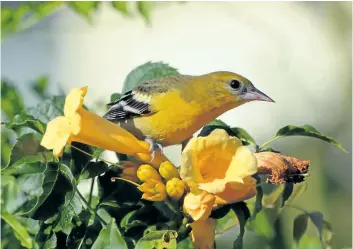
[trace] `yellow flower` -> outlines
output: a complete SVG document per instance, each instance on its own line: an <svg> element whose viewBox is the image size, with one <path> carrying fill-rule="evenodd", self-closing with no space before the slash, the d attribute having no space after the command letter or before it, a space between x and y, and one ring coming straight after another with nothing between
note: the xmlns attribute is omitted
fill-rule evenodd
<svg viewBox="0 0 353 249"><path fill-rule="evenodd" d="M83 87L81 88L73 88L66 98L64 109L64 116L60 116L49 122L45 133L41 142L41 145L48 149L53 149L53 154L58 157L62 155L65 145L69 144L74 141L117 152L134 156L147 162L151 160L151 154L149 151L149 145L147 142L141 141L124 129L113 123L93 113L88 111L82 107L84 98L87 91L87 87ZM153 164L158 165L167 159L160 153L156 153L156 154Z"/></svg>
<svg viewBox="0 0 353 249"><path fill-rule="evenodd" d="M173 178L179 178L179 174L177 169L171 162L167 161L165 161L160 165L159 170L160 175L166 180L169 180Z"/></svg>
<svg viewBox="0 0 353 249"><path fill-rule="evenodd" d="M181 180L178 178L171 178L166 184L166 190L168 195L174 200L179 200L182 196L184 194L185 188L185 183Z"/></svg>
<svg viewBox="0 0 353 249"><path fill-rule="evenodd" d="M199 193L189 193L185 196L184 201L184 205L183 207L185 212L189 214L195 221L200 220L206 220L209 216L211 213L215 200L215 196L205 191L199 191Z"/></svg>
<svg viewBox="0 0 353 249"><path fill-rule="evenodd" d="M186 181L193 181L197 183L199 189L204 190L216 196L215 205L237 202L253 197L256 193L256 180L250 176L257 172L257 162L255 156L247 147L243 146L241 142L238 138L229 136L226 131L220 129L216 129L208 137L199 137L191 139L182 153L182 162L180 174L181 178Z"/></svg>
<svg viewBox="0 0 353 249"><path fill-rule="evenodd" d="M144 164L139 167L137 171L137 177L143 182L145 182L149 180L153 180L161 182L162 180L160 176L154 167L151 166L147 164Z"/></svg>
<svg viewBox="0 0 353 249"><path fill-rule="evenodd" d="M145 182L137 188L142 192L143 192L142 198L147 200L154 201L161 201L165 200L167 196L166 189L165 185L162 182L153 180L150 180Z"/></svg>
<svg viewBox="0 0 353 249"><path fill-rule="evenodd" d="M209 219L196 221L192 223L191 224L192 231L190 232L191 239L196 248L197 249L214 249L215 231L216 223L214 219L210 218L207 218Z"/></svg>
<svg viewBox="0 0 353 249"><path fill-rule="evenodd" d="M139 167L138 165L130 161L124 161L122 164L122 168L121 166L122 172L120 173L120 177L134 182L139 182L139 180L137 177L137 171Z"/></svg>

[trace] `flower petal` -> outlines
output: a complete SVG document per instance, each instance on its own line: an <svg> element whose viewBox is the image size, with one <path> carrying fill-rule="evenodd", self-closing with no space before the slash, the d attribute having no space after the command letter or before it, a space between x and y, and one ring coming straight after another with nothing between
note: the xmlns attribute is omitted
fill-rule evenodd
<svg viewBox="0 0 353 249"><path fill-rule="evenodd" d="M60 116L48 122L46 130L41 141L41 145L46 148L49 149L53 149L53 153L56 157L61 156L65 146L68 142L70 137L71 132L71 128L69 120L65 117L64 116Z"/></svg>
<svg viewBox="0 0 353 249"><path fill-rule="evenodd" d="M65 99L64 111L64 115L67 117L72 116L78 109L82 107L84 99L85 94L86 96L87 88L88 88L86 85L85 87L77 88L72 89Z"/></svg>
<svg viewBox="0 0 353 249"><path fill-rule="evenodd" d="M196 221L192 223L191 224L192 231L190 232L191 239L196 248L197 249L213 249L214 247L215 234L216 222L214 219L210 218L207 218L209 219Z"/></svg>
<svg viewBox="0 0 353 249"><path fill-rule="evenodd" d="M250 150L250 149L244 146L240 146L236 151L235 155L233 157L228 169L226 173L226 179L234 180L238 179L242 179L245 177L255 174L257 171L257 162L256 158Z"/></svg>
<svg viewBox="0 0 353 249"><path fill-rule="evenodd" d="M185 197L184 200L184 207L185 212L189 214L195 221L198 220L204 220L208 218L211 213L213 205L215 200L215 196L206 192L207 191L203 191L199 194L188 193Z"/></svg>
<svg viewBox="0 0 353 249"><path fill-rule="evenodd" d="M256 180L250 176L243 178L244 183L234 182L228 182L225 187L224 191L217 193L216 196L215 204L217 205L221 205L226 204L237 202L249 199L256 195Z"/></svg>

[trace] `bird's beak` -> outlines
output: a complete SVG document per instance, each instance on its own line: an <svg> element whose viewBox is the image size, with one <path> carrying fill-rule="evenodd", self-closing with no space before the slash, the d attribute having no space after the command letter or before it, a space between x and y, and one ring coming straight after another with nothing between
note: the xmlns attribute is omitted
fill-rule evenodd
<svg viewBox="0 0 353 249"><path fill-rule="evenodd" d="M264 101L271 102L275 102L275 101L265 94L259 90L255 88L254 88L248 92L244 94L244 99L251 101L252 100Z"/></svg>

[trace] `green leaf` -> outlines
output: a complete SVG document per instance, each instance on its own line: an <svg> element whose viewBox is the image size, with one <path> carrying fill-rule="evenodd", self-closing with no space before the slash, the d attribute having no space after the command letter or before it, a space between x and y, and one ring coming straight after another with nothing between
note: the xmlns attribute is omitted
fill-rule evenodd
<svg viewBox="0 0 353 249"><path fill-rule="evenodd" d="M43 173L28 174L24 174L18 177L18 183L23 193L25 194L26 200L21 209L21 214L26 214L31 212L43 204L48 197L52 191L57 180L59 171L59 166L55 163L46 163ZM43 164L40 165L42 168Z"/></svg>
<svg viewBox="0 0 353 249"><path fill-rule="evenodd" d="M64 113L63 114L63 109L65 101L65 97L63 96L53 96L48 99L43 101L37 105L33 107L31 107L25 110L25 113L32 116L40 121L44 123L47 123L58 116L62 116Z"/></svg>
<svg viewBox="0 0 353 249"><path fill-rule="evenodd" d="M92 16L93 12L97 9L98 5L98 2L96 1L73 1L71 2L67 2L68 7L69 7L74 11L79 14L83 16L89 21L91 21Z"/></svg>
<svg viewBox="0 0 353 249"><path fill-rule="evenodd" d="M18 186L16 178L12 176L6 175L1 175L1 210L4 212L12 213L23 203L18 200L20 190Z"/></svg>
<svg viewBox="0 0 353 249"><path fill-rule="evenodd" d="M10 83L2 80L1 83L1 109L6 116L8 120L12 120L15 115L19 113L24 109L24 105L22 97L21 97L16 88Z"/></svg>
<svg viewBox="0 0 353 249"><path fill-rule="evenodd" d="M293 238L298 244L301 238L305 233L307 229L308 223L308 217L306 214L303 214L299 215L295 218L293 228Z"/></svg>
<svg viewBox="0 0 353 249"><path fill-rule="evenodd" d="M49 239L45 241L43 248L46 249L56 249L57 247L57 237L55 233L52 233L52 234Z"/></svg>
<svg viewBox="0 0 353 249"><path fill-rule="evenodd" d="M347 152L345 148L338 142L331 137L323 135L323 134L313 127L309 125L297 126L291 125L287 125L279 130L276 135L277 136L264 144L266 145L273 141L278 139L279 138L290 136L306 136L315 138L320 139L327 142L332 144L345 152ZM262 146L260 147L264 147L266 146Z"/></svg>
<svg viewBox="0 0 353 249"><path fill-rule="evenodd" d="M70 149L71 153L71 158L73 162L74 166L73 168L73 172L76 178L81 177L81 175L80 175L85 168L90 162L93 158L89 155L87 154L91 154L93 153L92 148L91 146L81 143L77 142L73 142L71 145Z"/></svg>
<svg viewBox="0 0 353 249"><path fill-rule="evenodd" d="M256 215L256 219L249 220L247 228L252 231L255 232L258 236L268 238L266 239L272 240L275 236L276 235L273 224L270 222L269 217L266 211L267 210L263 210Z"/></svg>
<svg viewBox="0 0 353 249"><path fill-rule="evenodd" d="M73 227L72 220L74 217L79 215L82 211L82 203L80 199L77 195L72 196L71 198L71 193L66 194L66 199L64 204L62 208L61 207L60 218L58 224L54 229L53 231L55 232L62 231L66 234L70 234L72 227Z"/></svg>
<svg viewBox="0 0 353 249"><path fill-rule="evenodd" d="M162 62L148 62L144 64L139 66L129 73L124 82L122 93L123 94L141 84L146 81L151 80L157 78L170 76L179 74L177 70L177 69L174 68L169 66L169 65Z"/></svg>
<svg viewBox="0 0 353 249"><path fill-rule="evenodd" d="M6 127L15 131L22 128L30 128L42 134L44 134L46 125L40 121L36 119L32 116L25 113L21 113L21 114L16 115L9 124L5 125L8 126Z"/></svg>
<svg viewBox="0 0 353 249"><path fill-rule="evenodd" d="M289 204L296 202L297 199L305 192L307 188L307 183L305 182L301 182L303 183L295 184L293 187L292 193L288 197L286 200L286 203ZM284 191L285 193L286 189L287 183L286 183ZM283 192L283 202L285 197ZM290 192L286 193L289 194L289 193Z"/></svg>
<svg viewBox="0 0 353 249"><path fill-rule="evenodd" d="M234 211L232 210L230 210L224 217L217 219L216 220L216 234L221 234L235 226L239 224L239 221Z"/></svg>
<svg viewBox="0 0 353 249"><path fill-rule="evenodd" d="M119 230L116 224L115 219L111 219L113 220L107 225L107 227L102 229L97 239L94 243L92 247L92 249L102 249L111 248L128 249L127 245L125 241L121 235Z"/></svg>
<svg viewBox="0 0 353 249"><path fill-rule="evenodd" d="M138 242L135 247L135 249L142 249L149 248L164 249L162 248L169 249L175 249L177 248L177 244L176 240L177 236L177 232L172 230L162 230L158 231L152 231L144 235Z"/></svg>
<svg viewBox="0 0 353 249"><path fill-rule="evenodd" d="M179 242L178 241L177 248L178 249L195 249L195 247L193 243L190 238L191 237L188 237L184 239Z"/></svg>
<svg viewBox="0 0 353 249"><path fill-rule="evenodd" d="M1 217L6 223L10 225L16 237L21 243L22 246L28 248L32 248L33 244L32 238L30 236L26 228L17 220L15 216L8 213L3 213L2 212Z"/></svg>
<svg viewBox="0 0 353 249"><path fill-rule="evenodd" d="M243 145L247 145L251 144L252 145L256 148L257 145L255 141L250 135L251 134L247 133L244 129L237 127L233 127L235 128L231 128L231 130L235 136L239 138L242 141Z"/></svg>
<svg viewBox="0 0 353 249"><path fill-rule="evenodd" d="M242 249L243 247L243 237L245 233L245 226L247 222L250 217L250 212L245 203L243 202L240 202L232 204L232 208L236 215L239 221L240 227L240 232L236 239L233 243L233 249Z"/></svg>
<svg viewBox="0 0 353 249"><path fill-rule="evenodd" d="M32 84L31 86L33 90L40 98L44 99L48 97L48 89L49 81L47 77L42 77L44 76L37 78ZM57 4L53 5L48 5L51 7L55 8L59 5ZM46 12L49 10L44 9L43 11ZM41 4L38 6L43 6L43 7L45 6ZM49 2L43 2L46 3L51 3Z"/></svg>
<svg viewBox="0 0 353 249"><path fill-rule="evenodd" d="M285 203L289 198L293 192L293 190L294 184L291 182L287 182L286 181L285 186L282 196L283 198L281 207L283 207Z"/></svg>
<svg viewBox="0 0 353 249"><path fill-rule="evenodd" d="M140 14L145 20L148 23L150 23L151 15L152 10L154 9L155 3L150 1L136 1L137 9Z"/></svg>
<svg viewBox="0 0 353 249"><path fill-rule="evenodd" d="M121 97L121 94L119 93L113 93L110 98L110 102L113 103Z"/></svg>
<svg viewBox="0 0 353 249"><path fill-rule="evenodd" d="M112 1L111 3L114 8L118 11L125 15L128 15L129 13L129 2L125 1Z"/></svg>
<svg viewBox="0 0 353 249"><path fill-rule="evenodd" d="M35 161L27 158L30 156L34 156L39 155L37 154L45 151L45 149L44 148L40 146L39 138L33 133L28 133L18 138L16 142L12 148L9 163L5 166L2 169L2 171L17 162L20 161L20 163L32 162ZM18 162L17 165L19 164Z"/></svg>
<svg viewBox="0 0 353 249"><path fill-rule="evenodd" d="M202 128L198 136L204 137L209 135L213 130L218 129L222 129L226 131L229 135L233 135L233 133L231 129L227 124L220 120L216 119L217 120L214 120L209 123Z"/></svg>
<svg viewBox="0 0 353 249"><path fill-rule="evenodd" d="M321 241L322 239L322 232L324 224L324 217L322 213L318 212L309 212L308 215L310 219L316 228L319 234L320 238Z"/></svg>
<svg viewBox="0 0 353 249"><path fill-rule="evenodd" d="M64 2L56 1L52 1L48 2L31 2L30 5L32 11L39 19L43 18L47 16L57 9Z"/></svg>
<svg viewBox="0 0 353 249"><path fill-rule="evenodd" d="M18 215L17 219L22 225L26 227L29 233L33 235L37 235L40 229L40 225L38 220L30 219L32 218L27 218L19 216Z"/></svg>
<svg viewBox="0 0 353 249"><path fill-rule="evenodd" d="M328 247L329 245L332 249L332 240L333 234L332 229L332 225L328 222L324 220L324 222L322 230L322 237L321 239L324 245Z"/></svg>

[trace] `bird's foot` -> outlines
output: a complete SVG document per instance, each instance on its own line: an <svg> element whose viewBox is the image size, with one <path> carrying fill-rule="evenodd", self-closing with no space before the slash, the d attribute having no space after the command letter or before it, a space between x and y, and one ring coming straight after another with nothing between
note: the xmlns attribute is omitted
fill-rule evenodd
<svg viewBox="0 0 353 249"><path fill-rule="evenodd" d="M152 152L152 156L151 163L154 160L157 149L159 149L161 153L163 152L163 148L162 145L156 142L152 139L150 138L146 138L145 140L148 144L149 142L150 147L149 152Z"/></svg>

